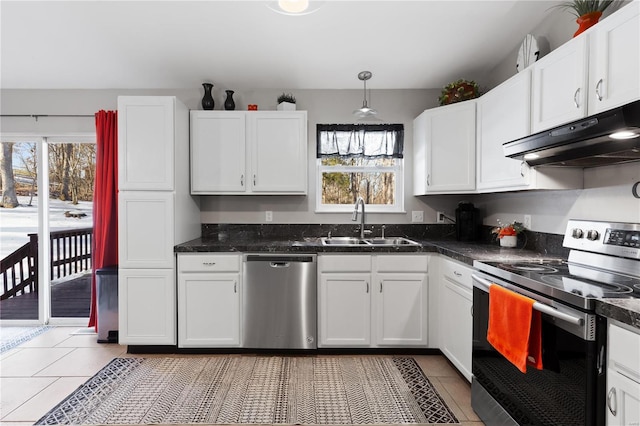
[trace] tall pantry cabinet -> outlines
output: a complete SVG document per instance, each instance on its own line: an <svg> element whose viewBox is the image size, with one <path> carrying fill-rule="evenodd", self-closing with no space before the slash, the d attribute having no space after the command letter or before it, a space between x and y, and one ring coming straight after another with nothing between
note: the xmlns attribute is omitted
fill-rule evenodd
<svg viewBox="0 0 640 426"><path fill-rule="evenodd" d="M120 96L118 100L118 211L119 289L119 343L131 345L176 345L176 264L174 246L200 236L200 213L198 200L190 195L189 182L189 110L173 96Z"/></svg>

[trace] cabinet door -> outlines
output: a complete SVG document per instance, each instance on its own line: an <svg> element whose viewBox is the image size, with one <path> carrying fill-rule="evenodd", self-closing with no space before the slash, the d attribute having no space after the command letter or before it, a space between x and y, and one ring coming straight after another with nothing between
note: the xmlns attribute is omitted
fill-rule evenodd
<svg viewBox="0 0 640 426"><path fill-rule="evenodd" d="M202 194L238 192L245 192L247 179L245 168L246 161L245 150L245 121L246 113L242 112L222 111L191 111L191 194Z"/></svg>
<svg viewBox="0 0 640 426"><path fill-rule="evenodd" d="M607 373L607 417L606 422L607 426L619 426L636 425L640 424L640 383L634 381L614 370L608 368Z"/></svg>
<svg viewBox="0 0 640 426"><path fill-rule="evenodd" d="M587 89L587 58L586 49L587 39L586 35L574 38L533 64L532 99L532 132L535 133L582 118L586 115L588 94Z"/></svg>
<svg viewBox="0 0 640 426"><path fill-rule="evenodd" d="M370 274L358 273L346 273L342 274L324 273L320 275L319 292L319 346L328 346L350 347L355 346L369 346L371 342L370 335L371 323L370 296Z"/></svg>
<svg viewBox="0 0 640 426"><path fill-rule="evenodd" d="M389 273L387 274L377 274L374 289L374 295L376 302L375 322L376 326L376 343L379 345L406 346L427 345L428 324L427 315L427 297L426 274Z"/></svg>
<svg viewBox="0 0 640 426"><path fill-rule="evenodd" d="M128 192L119 192L118 197L119 220L118 233L118 248L119 266L123 268L173 268L175 263L173 250L174 244L174 194L170 192L146 192L130 191Z"/></svg>
<svg viewBox="0 0 640 426"><path fill-rule="evenodd" d="M240 274L206 273L181 273L178 279L178 347L236 347L240 345Z"/></svg>
<svg viewBox="0 0 640 426"><path fill-rule="evenodd" d="M632 2L598 24L591 35L590 63L591 67L590 77L589 114L594 114L640 99L640 3Z"/></svg>
<svg viewBox="0 0 640 426"><path fill-rule="evenodd" d="M442 331L440 336L442 344L441 349L443 353L466 378L471 382L472 342L472 293L458 284L450 281L446 278L443 279L444 284L441 288L441 305Z"/></svg>
<svg viewBox="0 0 640 426"><path fill-rule="evenodd" d="M425 111L424 134L426 141L426 177L426 193L449 193L473 191L475 187L476 106L475 101L466 101L460 103Z"/></svg>
<svg viewBox="0 0 640 426"><path fill-rule="evenodd" d="M175 271L171 269L125 269L119 268L118 289L119 343L137 345L176 345L176 318Z"/></svg>
<svg viewBox="0 0 640 426"><path fill-rule="evenodd" d="M505 157L502 144L530 135L531 116L530 112L531 98L531 71L526 69L482 96L478 101L478 130L477 153L477 189L481 191L486 190L492 191L527 186L528 168L524 162Z"/></svg>
<svg viewBox="0 0 640 426"><path fill-rule="evenodd" d="M124 96L118 98L118 162L119 190L174 190L174 181L175 97L152 96L134 97Z"/></svg>
<svg viewBox="0 0 640 426"><path fill-rule="evenodd" d="M296 193L305 194L307 190L307 171L308 167L307 146L306 112L260 112L248 114L248 141L250 149L251 167L251 173L249 181L252 192L267 193Z"/></svg>

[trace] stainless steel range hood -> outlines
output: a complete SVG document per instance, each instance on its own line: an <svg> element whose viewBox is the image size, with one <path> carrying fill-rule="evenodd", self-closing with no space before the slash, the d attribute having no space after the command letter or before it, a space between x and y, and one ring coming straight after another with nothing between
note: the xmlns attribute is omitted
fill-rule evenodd
<svg viewBox="0 0 640 426"><path fill-rule="evenodd" d="M640 101L636 101L620 107L567 124L503 144L504 156L523 160L531 166L554 166L591 167L635 161L640 161Z"/></svg>

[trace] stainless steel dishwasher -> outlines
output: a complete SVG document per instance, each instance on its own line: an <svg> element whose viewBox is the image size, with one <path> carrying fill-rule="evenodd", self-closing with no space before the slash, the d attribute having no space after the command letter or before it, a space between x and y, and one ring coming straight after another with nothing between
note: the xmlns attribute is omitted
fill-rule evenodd
<svg viewBox="0 0 640 426"><path fill-rule="evenodd" d="M262 349L315 349L317 332L317 266L315 254L292 255L286 254L244 254L243 259L243 304L242 309L243 347Z"/></svg>

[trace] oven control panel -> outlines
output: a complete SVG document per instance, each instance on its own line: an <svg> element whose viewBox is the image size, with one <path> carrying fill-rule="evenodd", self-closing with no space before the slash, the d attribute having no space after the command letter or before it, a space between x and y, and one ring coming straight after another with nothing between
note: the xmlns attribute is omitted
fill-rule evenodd
<svg viewBox="0 0 640 426"><path fill-rule="evenodd" d="M619 223L596 221L569 220L562 245L567 248L582 250L589 252L606 254L633 259L640 259L640 224L626 223Z"/></svg>
<svg viewBox="0 0 640 426"><path fill-rule="evenodd" d="M608 229L605 235L604 240L604 244L614 245L619 246L627 247L640 248L640 231L629 231L614 229Z"/></svg>

